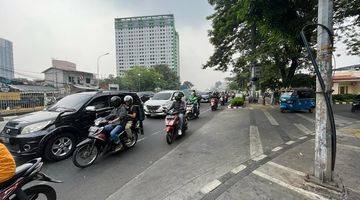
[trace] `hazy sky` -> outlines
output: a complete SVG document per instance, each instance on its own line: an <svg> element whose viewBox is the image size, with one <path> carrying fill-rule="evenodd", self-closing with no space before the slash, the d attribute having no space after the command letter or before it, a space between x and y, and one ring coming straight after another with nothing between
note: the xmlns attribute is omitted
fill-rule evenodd
<svg viewBox="0 0 360 200"><path fill-rule="evenodd" d="M24 74L29 77L39 78L43 77L41 72L50 66L52 58L69 60L76 63L78 70L96 73L96 60L99 55L110 51L110 55L101 58L100 71L103 77L109 74L115 74L115 43L114 18L144 15L167 14L175 14L175 24L180 37L180 55L181 79L191 81L199 88L203 89L211 86L217 81L229 75L229 73L216 72L211 69L202 70L201 67L212 53L213 49L208 40L207 32L210 28L210 22L205 18L213 12L206 0L35 0L0 0L0 37L13 41L15 70L19 74ZM340 46L339 51L343 56L337 58L337 67L360 63L360 57L350 57L344 55L344 46Z"/></svg>

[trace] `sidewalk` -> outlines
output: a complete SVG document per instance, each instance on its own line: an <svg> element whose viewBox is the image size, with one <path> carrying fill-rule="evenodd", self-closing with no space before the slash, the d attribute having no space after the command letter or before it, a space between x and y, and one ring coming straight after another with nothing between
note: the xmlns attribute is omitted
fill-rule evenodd
<svg viewBox="0 0 360 200"><path fill-rule="evenodd" d="M313 131L300 124L297 128L302 131L303 135L289 133L288 139L284 142L270 148L263 148L261 143L271 140L275 130L280 130L280 126L274 117L264 107L233 110L225 110L219 113L210 121L200 129L193 133L174 149L108 197L107 200L128 199L165 199L169 200L182 199L232 199L236 200L241 199L340 199L340 195L354 199L360 199L360 148L360 140L347 131L342 129L342 134L339 138L338 151L335 171L337 180L342 180L343 185L348 189L349 193L332 192L304 181L305 175L313 173L314 141ZM259 131L258 127L253 125L254 121L253 114L264 112L263 119L269 119L269 125L275 128L267 133ZM351 125L343 128L360 130L360 126ZM291 129L285 128L284 132Z"/></svg>

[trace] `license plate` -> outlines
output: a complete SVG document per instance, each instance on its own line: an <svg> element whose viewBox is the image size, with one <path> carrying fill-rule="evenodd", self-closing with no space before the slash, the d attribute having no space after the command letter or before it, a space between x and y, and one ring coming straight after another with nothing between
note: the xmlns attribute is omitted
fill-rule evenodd
<svg viewBox="0 0 360 200"><path fill-rule="evenodd" d="M4 142L5 143L9 143L9 138L0 136L0 140Z"/></svg>

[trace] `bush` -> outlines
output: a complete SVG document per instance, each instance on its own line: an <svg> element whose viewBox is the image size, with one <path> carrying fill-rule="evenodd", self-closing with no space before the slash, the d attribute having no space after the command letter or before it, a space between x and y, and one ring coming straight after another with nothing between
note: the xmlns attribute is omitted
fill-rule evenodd
<svg viewBox="0 0 360 200"><path fill-rule="evenodd" d="M357 95L353 94L337 94L332 96L334 102L350 102L354 101L354 100Z"/></svg>
<svg viewBox="0 0 360 200"><path fill-rule="evenodd" d="M235 98L231 100L230 105L233 106L243 106L245 101L244 97L235 97Z"/></svg>

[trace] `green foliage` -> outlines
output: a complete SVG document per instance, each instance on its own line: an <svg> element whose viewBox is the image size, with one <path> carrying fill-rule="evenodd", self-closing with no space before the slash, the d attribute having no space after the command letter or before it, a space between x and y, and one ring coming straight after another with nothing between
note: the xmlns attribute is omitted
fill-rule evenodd
<svg viewBox="0 0 360 200"><path fill-rule="evenodd" d="M179 77L177 76L176 72L172 70L166 65L155 65L157 66L153 66L154 70L158 73L161 74L165 83L162 87L162 89L170 90L174 90L179 89L180 83Z"/></svg>
<svg viewBox="0 0 360 200"><path fill-rule="evenodd" d="M230 101L230 106L243 106L245 101L244 97L236 97Z"/></svg>
<svg viewBox="0 0 360 200"><path fill-rule="evenodd" d="M350 102L354 101L354 100L357 95L353 94L334 94L336 95L332 95L333 101L336 102Z"/></svg>
<svg viewBox="0 0 360 200"><path fill-rule="evenodd" d="M334 18L336 31L339 39L343 39L344 43L347 44L347 53L350 55L360 55L360 35L359 31L360 25L360 0L334 0Z"/></svg>
<svg viewBox="0 0 360 200"><path fill-rule="evenodd" d="M166 85L166 81L164 80L162 75L157 72L154 68L138 67L133 67L133 68L129 70L126 72L124 77L120 79L120 83L124 86L124 89L131 91L153 91L157 88L162 88Z"/></svg>
<svg viewBox="0 0 360 200"><path fill-rule="evenodd" d="M316 79L315 75L303 74L295 74L292 81L291 80L290 86L293 88L305 87L310 88L315 88L316 84Z"/></svg>
<svg viewBox="0 0 360 200"><path fill-rule="evenodd" d="M212 21L212 28L209 32L210 42L215 46L215 51L203 68L213 68L217 70L225 71L231 68L238 74L243 74L247 73L255 62L262 70L260 85L263 88L287 87L296 84L295 82L300 80L295 78L295 74L299 69L308 68L310 65L306 57L301 38L299 33L304 25L316 22L317 18L317 0L271 0L266 1L260 0L208 0L210 4L214 7L215 13L207 18ZM357 30L360 26L360 0L348 1L350 0L334 0L335 8L335 20L346 36L345 41L348 45L349 50L354 54L360 54L360 44L359 39L360 34ZM313 47L316 40L316 27L309 27L305 33ZM344 21L351 22L344 25Z"/></svg>

